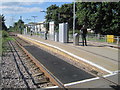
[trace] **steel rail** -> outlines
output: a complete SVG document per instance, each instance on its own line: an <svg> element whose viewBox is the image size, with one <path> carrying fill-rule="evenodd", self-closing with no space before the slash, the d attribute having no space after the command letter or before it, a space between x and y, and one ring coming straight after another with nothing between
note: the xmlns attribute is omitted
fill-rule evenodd
<svg viewBox="0 0 120 90"><path fill-rule="evenodd" d="M15 39L17 44L25 53L36 65L38 68L39 66L39 68L43 73L44 71L45 76L47 76L53 84L54 84L60 87L61 88L65 89L66 90L68 89L66 88L65 88L64 84L53 75L46 67L43 66L45 65L43 65L35 58L23 47L21 43L19 43L19 41ZM24 40L23 39L23 41L24 41Z"/></svg>
<svg viewBox="0 0 120 90"><path fill-rule="evenodd" d="M35 84L37 88L41 88L35 83L34 77L33 79L32 75L28 70L28 69L24 64L20 56L12 43L11 44L13 47L21 63L27 73L30 77L32 81L34 84L34 86Z"/></svg>
<svg viewBox="0 0 120 90"><path fill-rule="evenodd" d="M26 85L27 88L30 89L30 87L25 77L24 76L24 75L20 69L19 65L16 58L15 53L13 51L14 50L16 52L14 47L10 41L8 43L10 47L10 49L13 55L16 66L19 72L22 77L23 80ZM12 49L13 47L13 50Z"/></svg>

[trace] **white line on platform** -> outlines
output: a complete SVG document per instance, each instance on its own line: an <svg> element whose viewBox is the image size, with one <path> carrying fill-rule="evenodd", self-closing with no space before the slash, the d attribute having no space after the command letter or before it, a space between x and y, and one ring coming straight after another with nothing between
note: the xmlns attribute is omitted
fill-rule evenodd
<svg viewBox="0 0 120 90"><path fill-rule="evenodd" d="M120 70L116 70L118 71L114 71L113 73L120 73Z"/></svg>
<svg viewBox="0 0 120 90"><path fill-rule="evenodd" d="M112 71L108 70L105 68L92 62L91 62L88 60L75 55L60 48L46 43L33 39L32 39L28 37L25 37L31 40L34 40L35 41L43 44L57 49L70 55L71 56L72 56L80 60L92 65L98 68L107 72L111 74L114 73Z"/></svg>
<svg viewBox="0 0 120 90"><path fill-rule="evenodd" d="M66 84L63 85L65 86L69 86L78 84L83 83L90 81L101 79L98 77L94 78L93 78L80 81L70 83Z"/></svg>
<svg viewBox="0 0 120 90"><path fill-rule="evenodd" d="M87 82L97 80L101 78L99 77L95 77L97 78L93 78L80 81L69 83L68 83L63 86L68 86L75 85ZM118 73L113 73L111 74L105 75L103 76L104 78L112 76L117 74Z"/></svg>

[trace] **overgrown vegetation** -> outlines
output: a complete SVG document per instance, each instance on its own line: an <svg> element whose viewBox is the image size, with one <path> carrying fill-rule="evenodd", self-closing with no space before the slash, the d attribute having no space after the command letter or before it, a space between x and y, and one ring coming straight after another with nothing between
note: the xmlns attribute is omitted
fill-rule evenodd
<svg viewBox="0 0 120 90"><path fill-rule="evenodd" d="M2 31L2 41L1 39L2 43L1 45L2 45L1 51L2 49L2 52L6 52L7 51L9 46L8 46L7 42L10 40L14 40L15 39L10 36L9 35L7 31L3 30Z"/></svg>

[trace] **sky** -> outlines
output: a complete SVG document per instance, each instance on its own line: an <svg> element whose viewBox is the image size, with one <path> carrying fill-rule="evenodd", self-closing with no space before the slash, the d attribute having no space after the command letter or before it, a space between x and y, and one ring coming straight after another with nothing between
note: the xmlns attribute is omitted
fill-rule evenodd
<svg viewBox="0 0 120 90"><path fill-rule="evenodd" d="M30 3L30 0L27 2L23 1L25 0L19 0L21 1L18 0L14 2L14 0L10 1L12 0L5 0L4 2L3 0L1 4L0 2L0 6L1 14L4 14L6 22L5 20L5 23L7 27L8 27L14 24L14 22L18 21L20 18L20 16L22 16L22 20L26 23L30 22L34 22L34 18L31 16L38 16L35 18L35 22L41 22L45 20L45 17L43 17L47 14L44 12L39 12L42 11L46 11L46 8L54 4L58 5L56 6L61 6L63 4L68 3L72 3L71 1L67 2L52 2L48 0L47 2L43 0L40 1L38 0L37 1L36 3L35 0L33 2L31 1Z"/></svg>

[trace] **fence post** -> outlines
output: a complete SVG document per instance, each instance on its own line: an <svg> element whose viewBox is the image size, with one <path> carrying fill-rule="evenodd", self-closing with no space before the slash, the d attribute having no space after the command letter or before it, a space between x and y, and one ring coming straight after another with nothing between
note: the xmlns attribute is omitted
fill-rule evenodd
<svg viewBox="0 0 120 90"><path fill-rule="evenodd" d="M119 36L117 36L117 44L119 44Z"/></svg>
<svg viewBox="0 0 120 90"><path fill-rule="evenodd" d="M105 42L107 42L107 35L105 35L104 38L105 38Z"/></svg>

